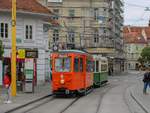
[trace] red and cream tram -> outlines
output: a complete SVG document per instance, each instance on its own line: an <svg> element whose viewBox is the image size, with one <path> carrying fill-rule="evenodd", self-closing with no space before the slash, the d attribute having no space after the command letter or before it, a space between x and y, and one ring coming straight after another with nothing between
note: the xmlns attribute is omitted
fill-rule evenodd
<svg viewBox="0 0 150 113"><path fill-rule="evenodd" d="M51 54L52 64L52 88L53 94L57 95L70 94L84 94L91 89L92 89L93 83L93 57L89 54L85 52L77 50L63 50L58 52L54 52Z"/></svg>

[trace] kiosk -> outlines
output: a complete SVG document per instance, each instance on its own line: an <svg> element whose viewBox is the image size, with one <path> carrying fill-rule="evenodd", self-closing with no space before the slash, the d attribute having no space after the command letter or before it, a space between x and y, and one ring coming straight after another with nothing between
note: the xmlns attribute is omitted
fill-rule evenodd
<svg viewBox="0 0 150 113"><path fill-rule="evenodd" d="M29 93L33 93L34 91L34 83L33 85L34 81L33 83L34 79L34 59L32 58L26 58L25 61L25 71L24 69L26 79L25 80L25 87L24 92Z"/></svg>

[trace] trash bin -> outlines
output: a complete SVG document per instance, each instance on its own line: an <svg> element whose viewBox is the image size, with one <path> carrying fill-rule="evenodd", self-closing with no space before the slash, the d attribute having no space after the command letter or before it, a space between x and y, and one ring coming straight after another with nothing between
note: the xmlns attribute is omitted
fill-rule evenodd
<svg viewBox="0 0 150 113"><path fill-rule="evenodd" d="M23 91L23 88L22 81L17 81L17 91Z"/></svg>

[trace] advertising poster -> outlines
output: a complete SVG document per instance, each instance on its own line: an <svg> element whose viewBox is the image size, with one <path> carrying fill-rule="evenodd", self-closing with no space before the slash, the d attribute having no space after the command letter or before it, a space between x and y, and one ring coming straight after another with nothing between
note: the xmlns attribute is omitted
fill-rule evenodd
<svg viewBox="0 0 150 113"><path fill-rule="evenodd" d="M0 85L2 85L2 69L3 71L2 66L2 61L0 61Z"/></svg>
<svg viewBox="0 0 150 113"><path fill-rule="evenodd" d="M34 71L34 63L33 59L25 59L25 73L26 79L33 79Z"/></svg>

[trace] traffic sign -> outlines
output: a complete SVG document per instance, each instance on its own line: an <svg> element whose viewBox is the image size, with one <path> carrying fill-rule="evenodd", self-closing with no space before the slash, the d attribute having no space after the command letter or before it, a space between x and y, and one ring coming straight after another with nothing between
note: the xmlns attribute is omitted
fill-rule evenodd
<svg viewBox="0 0 150 113"><path fill-rule="evenodd" d="M19 49L18 52L18 58L23 58L21 59L25 58L25 49Z"/></svg>

